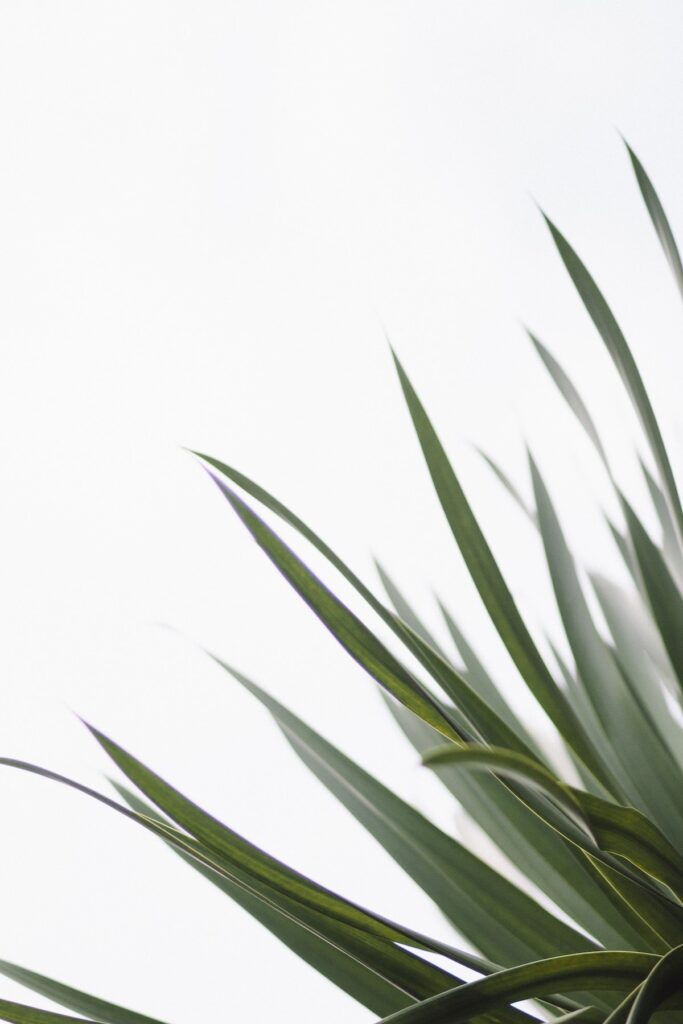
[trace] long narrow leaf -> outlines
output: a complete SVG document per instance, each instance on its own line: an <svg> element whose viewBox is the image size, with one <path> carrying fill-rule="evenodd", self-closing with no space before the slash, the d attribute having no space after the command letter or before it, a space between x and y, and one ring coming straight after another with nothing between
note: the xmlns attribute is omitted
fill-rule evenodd
<svg viewBox="0 0 683 1024"><path fill-rule="evenodd" d="M571 246L549 218L544 215L545 219L562 260L621 377L638 415L649 444L662 481L677 529L679 543L683 543L683 511L674 475L656 418L637 366L627 342L611 310L587 269Z"/></svg>
<svg viewBox="0 0 683 1024"><path fill-rule="evenodd" d="M460 549L469 571L496 628L524 680L567 742L592 772L610 787L610 776L599 754L592 746L581 724L550 673L527 629L436 433L420 401L398 359L394 358L399 378L408 407L433 483L452 533Z"/></svg>
<svg viewBox="0 0 683 1024"><path fill-rule="evenodd" d="M625 143L642 196L664 253L672 272L680 293L683 298L683 266L678 248L672 231L662 205L651 181L638 157L629 145Z"/></svg>
<svg viewBox="0 0 683 1024"><path fill-rule="evenodd" d="M595 944L554 917L453 839L447 835L348 758L253 682L223 662L218 662L266 707L295 751L305 764L437 904L460 932L487 957L505 965L518 962L530 954L549 956L564 952L595 948Z"/></svg>
<svg viewBox="0 0 683 1024"><path fill-rule="evenodd" d="M0 960L0 973L27 988L70 1010L87 1015L91 1019L109 1024L161 1024L158 1020L103 1000L43 975L5 960Z"/></svg>

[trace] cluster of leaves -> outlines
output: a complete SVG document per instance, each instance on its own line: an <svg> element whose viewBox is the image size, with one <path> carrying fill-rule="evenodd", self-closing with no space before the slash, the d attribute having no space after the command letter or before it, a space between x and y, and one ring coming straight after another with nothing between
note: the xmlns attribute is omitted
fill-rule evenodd
<svg viewBox="0 0 683 1024"><path fill-rule="evenodd" d="M535 1020L642 1024L661 1009L676 1019L683 1009L683 650L683 509L660 429L626 339L588 270L556 227L547 221L557 250L627 389L643 428L654 470L642 465L662 533L654 540L620 490L590 414L569 377L535 336L530 339L605 466L623 513L623 527L610 526L632 581L630 591L595 573L589 579L609 630L608 638L597 628L577 568L539 471L531 460L535 508L526 510L540 536L574 666L556 654L556 679L525 624L437 435L402 366L396 361L399 379L438 499L482 601L520 676L553 723L579 786L559 778L446 609L441 609L465 669L460 669L438 644L385 573L380 572L389 603L379 599L315 532L267 491L233 468L204 454L199 456L235 513L265 554L354 660L384 689L388 709L407 738L459 803L546 899L543 906L380 783L254 683L219 661L270 713L299 758L429 896L478 955L442 943L364 908L295 871L211 816L99 731L91 732L134 789L117 783L115 799L32 764L4 759L5 765L35 773L79 790L150 831L306 961L388 1024L531 1024ZM153 1020L2 960L0 972L81 1016L75 1017L0 1000L0 1019L25 1024L88 1020L117 1024L159 1024ZM303 562L245 500L245 495L288 524L349 583L420 669L411 671ZM665 214L643 167L629 149L639 187L682 296L683 267ZM516 500L522 501L501 470L493 468ZM531 998L536 1015L516 1005Z"/></svg>

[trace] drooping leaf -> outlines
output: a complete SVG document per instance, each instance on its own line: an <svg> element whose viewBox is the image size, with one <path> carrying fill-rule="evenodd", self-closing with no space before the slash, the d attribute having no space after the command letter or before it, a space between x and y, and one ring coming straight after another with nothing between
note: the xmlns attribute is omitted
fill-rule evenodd
<svg viewBox="0 0 683 1024"><path fill-rule="evenodd" d="M512 968L446 992L384 1019L380 1024L458 1024L479 1014L523 999L582 988L599 991L620 992L629 991L642 981L658 961L652 954L599 951L553 958Z"/></svg>
<svg viewBox="0 0 683 1024"><path fill-rule="evenodd" d="M628 1024L647 1024L654 1013L673 996L682 992L683 988L681 981L683 973L683 945L679 945L663 956L649 974L640 988L628 1016Z"/></svg>
<svg viewBox="0 0 683 1024"><path fill-rule="evenodd" d="M608 948L642 949L642 938L624 916L621 901L606 896L603 879L596 879L594 870L580 850L547 824L493 775L463 772L453 765L439 763L429 766L442 783L523 874L527 875L554 903ZM441 741L439 735L407 712L396 702L386 698L388 708L407 738L423 758Z"/></svg>
<svg viewBox="0 0 683 1024"><path fill-rule="evenodd" d="M490 770L503 777L513 779L540 791L556 805L566 821L542 808L537 811L551 825L594 857L601 851L616 855L667 886L678 896L683 895L683 859L660 831L642 814L632 807L620 806L564 784L536 763L514 752L467 745L459 747L442 746L427 754L422 761L427 765L455 764L479 770ZM680 921L683 928L683 906L678 904ZM619 868L613 860L607 859L609 866ZM650 897L655 900L657 893L653 890Z"/></svg>

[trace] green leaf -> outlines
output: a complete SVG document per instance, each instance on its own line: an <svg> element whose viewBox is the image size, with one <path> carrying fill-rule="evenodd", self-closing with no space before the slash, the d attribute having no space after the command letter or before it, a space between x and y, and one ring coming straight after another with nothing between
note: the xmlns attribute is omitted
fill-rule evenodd
<svg viewBox="0 0 683 1024"><path fill-rule="evenodd" d="M12 1024L92 1024L92 1022L83 1018L78 1018L51 1011L34 1008L26 1005L6 1000L0 1000L0 1020L6 1021Z"/></svg>
<svg viewBox="0 0 683 1024"><path fill-rule="evenodd" d="M597 429L584 402L575 386L560 364L536 336L531 331L527 330L528 335L538 354L552 379L593 445L611 478L611 472L605 450L600 439Z"/></svg>
<svg viewBox="0 0 683 1024"><path fill-rule="evenodd" d="M595 870L581 850L567 841L490 773L469 773L447 763L429 766L442 783L517 867L529 878L561 909L608 948L643 948L640 934L624 916L624 908L611 889L606 894L604 878L596 878ZM387 706L406 737L422 757L433 750L440 740L440 736L394 701L384 698Z"/></svg>
<svg viewBox="0 0 683 1024"><path fill-rule="evenodd" d="M404 991L409 974L402 968L401 984L390 982L375 970L380 964L376 949L371 947L370 938L358 933L353 935L334 933L335 922L293 903L288 904L271 891L244 876L240 885L233 870L234 878L229 878L195 859L169 843L169 848L189 866L241 907L281 942L315 970L375 1014L386 1015L411 1004L415 999ZM162 820L155 809L122 784L111 782L121 797L131 808L139 813ZM289 911L285 914L273 904L276 899Z"/></svg>
<svg viewBox="0 0 683 1024"><path fill-rule="evenodd" d="M583 988L600 991L618 992L630 990L640 983L657 961L656 957L644 953L599 951L553 958L512 968L446 992L384 1019L380 1024L455 1024L496 1008L524 999Z"/></svg>
<svg viewBox="0 0 683 1024"><path fill-rule="evenodd" d="M564 784L537 763L514 752L492 748L465 746L461 747L443 746L428 753L423 759L425 765L452 764L465 766L478 770L490 770L503 777L519 781L540 791L552 801L567 819L567 824L542 808L536 811L570 840L595 857L601 851L618 856L669 887L677 895L683 894L683 859L660 831L643 815L633 808L620 806ZM620 868L613 860L602 858L612 868ZM679 916L683 927L683 908L678 904ZM658 893L653 891L650 898L657 899Z"/></svg>
<svg viewBox="0 0 683 1024"><path fill-rule="evenodd" d="M671 714L661 679L662 675L672 682L671 667L659 636L642 604L613 582L599 574L591 573L590 579L613 640L624 677L638 700L641 714L647 718L668 748L671 755L683 772L683 739L680 726ZM668 699L673 700L673 695L669 690Z"/></svg>
<svg viewBox="0 0 683 1024"><path fill-rule="evenodd" d="M556 804L573 825L568 837L580 833L584 842L588 843L591 850L595 848L595 840L588 820L570 788L559 782L553 774L539 764L512 751L467 745L459 747L441 746L425 755L422 763L429 767L446 764L456 764L469 767L475 770L495 771L498 775L521 782L541 792Z"/></svg>
<svg viewBox="0 0 683 1024"><path fill-rule="evenodd" d="M249 679L222 661L215 659L269 711L296 753L318 779L374 837L392 857L434 901L460 932L488 958L504 964L516 963L528 956L548 956L563 952L595 948L595 944L553 916L367 773Z"/></svg>
<svg viewBox="0 0 683 1024"><path fill-rule="evenodd" d="M302 932L318 942L317 946L302 946L298 935L292 942L292 932L283 932L279 922L263 914L264 904L259 900L251 902L244 899L245 893L238 887L233 887L227 880L180 853L189 864L243 907L294 951L332 981L371 1009L375 1009L378 999L402 1000L401 1005L410 1005L413 1001L397 988L391 988L378 976L363 967L363 962L373 961L373 956L360 944L353 949L354 957L347 957L343 965L336 957L339 951L302 928ZM456 962L485 974L495 973L499 967L471 954L436 944L432 947ZM533 1018L522 1011L511 1008L501 1014L493 1014L482 1018L480 1024L533 1024ZM118 783L111 783L130 806L144 814L159 817L158 812L134 793ZM304 919L310 919L316 928L328 929L331 921L312 912L304 912ZM448 988L458 979L438 970L441 980L441 990ZM573 1001L559 997L553 1000L552 1007L571 1007ZM359 985L358 969L365 971L368 977ZM357 933L357 940L371 941L371 937ZM405 985L408 979L400 974L396 983ZM302 906L292 904L297 915L302 915ZM344 940L346 948L352 948L347 936ZM384 990L378 989L378 985L384 986Z"/></svg>
<svg viewBox="0 0 683 1024"><path fill-rule="evenodd" d="M590 274L574 250L548 217L544 216L561 258L578 292L620 375L637 413L651 449L671 510L677 531L679 543L683 543L683 513L675 479L661 433L651 404L635 361L625 338L612 312Z"/></svg>
<svg viewBox="0 0 683 1024"><path fill-rule="evenodd" d="M513 711L455 620L443 603L439 600L439 608L446 625L466 669L466 678L477 691L516 734L522 737L526 747L540 758L541 753L535 740ZM488 742L493 742L490 736Z"/></svg>
<svg viewBox="0 0 683 1024"><path fill-rule="evenodd" d="M455 709L449 709L447 716L450 724L462 738L467 740L477 738L529 752L523 741L483 700L431 643L383 605L351 570L332 552L330 548L293 513L262 488L231 467L205 455L199 456L220 473L235 482L300 532L345 578L389 627L456 705ZM282 542L270 531L276 545ZM226 495L229 490L216 480Z"/></svg>
<svg viewBox="0 0 683 1024"><path fill-rule="evenodd" d="M682 991L681 980L683 973L683 945L679 945L662 958L652 970L638 992L628 1017L628 1024L647 1024L653 1014L673 996Z"/></svg>
<svg viewBox="0 0 683 1024"><path fill-rule="evenodd" d="M611 652L600 635L594 623L579 581L574 561L563 534L553 506L537 467L530 455L530 465L543 542L550 574L560 613L580 677L600 720L610 750L610 762L623 787L619 802L631 802L654 818L661 829L676 840L683 840L683 816L677 793L683 778L669 752L642 713Z"/></svg>
<svg viewBox="0 0 683 1024"><path fill-rule="evenodd" d="M392 578L377 559L375 559L375 566L382 585L398 617L418 636L445 660L449 660L447 656L428 628L409 603Z"/></svg>
<svg viewBox="0 0 683 1024"><path fill-rule="evenodd" d="M503 487L508 493L515 503L534 526L537 526L537 519L535 511L526 503L519 490L512 482L510 478L500 466L484 451L475 445L475 449L481 457L487 464Z"/></svg>
<svg viewBox="0 0 683 1024"><path fill-rule="evenodd" d="M157 1020L98 998L56 981L53 979L5 960L0 960L0 973L31 990L70 1010L87 1015L88 1018L108 1024L160 1024Z"/></svg>
<svg viewBox="0 0 683 1024"><path fill-rule="evenodd" d="M683 298L683 267L675 239L662 205L651 181L639 159L629 145L625 143L641 193L662 248L668 262L681 295Z"/></svg>
<svg viewBox="0 0 683 1024"><path fill-rule="evenodd" d="M178 851L245 888L253 895L314 930L316 913L325 920L325 939L357 956L362 952L380 976L390 978L418 999L443 989L453 976L415 956L401 946L439 953L458 963L459 951L375 915L320 886L272 858L206 814L151 773L146 773L158 783L157 788L176 805L180 806L181 816L207 822L209 830L223 836L223 846L233 850L232 858L165 823L162 819L149 817L117 803L106 796L74 780L29 763L0 757L0 764L34 774L77 790L140 825L174 847ZM106 739L91 729L102 744Z"/></svg>
<svg viewBox="0 0 683 1024"><path fill-rule="evenodd" d="M459 741L461 734L429 693L358 618L318 579L277 535L218 477L213 476L217 485L251 535L284 577L356 662L382 686L408 708L450 739Z"/></svg>
<svg viewBox="0 0 683 1024"><path fill-rule="evenodd" d="M640 464L653 505L662 530L662 551L680 586L683 577L683 551L679 545L675 526L667 500L661 488L644 461L640 458Z"/></svg>
<svg viewBox="0 0 683 1024"><path fill-rule="evenodd" d="M658 548L652 541L628 502L622 496L622 504L632 538L638 563L655 621L677 678L680 689L683 693L683 597Z"/></svg>
<svg viewBox="0 0 683 1024"><path fill-rule="evenodd" d="M595 775L609 786L609 775L599 753L593 749L583 727L547 668L526 627L431 423L398 359L394 357L401 385L430 474L450 528L492 621L524 680L567 742Z"/></svg>
<svg viewBox="0 0 683 1024"><path fill-rule="evenodd" d="M422 666L435 675L438 682L448 688L446 692L458 689L462 681L452 666L445 662L432 638L426 639L425 635L413 630L407 621L402 621L385 606L339 556L331 549L329 545L291 510L261 486L233 467L203 453L193 452L197 457L250 495L294 529L326 559L354 589L415 657Z"/></svg>

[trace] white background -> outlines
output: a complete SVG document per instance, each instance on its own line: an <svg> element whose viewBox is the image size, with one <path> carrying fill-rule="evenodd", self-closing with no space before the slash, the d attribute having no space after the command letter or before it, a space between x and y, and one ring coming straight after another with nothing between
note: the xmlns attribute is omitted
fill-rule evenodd
<svg viewBox="0 0 683 1024"><path fill-rule="evenodd" d="M491 452L528 493L524 438L537 453L571 539L586 563L620 571L598 510L610 501L595 459L531 351L519 324L533 325L577 380L600 426L628 493L640 497L632 451L639 434L615 374L566 278L533 201L542 204L584 254L628 332L676 459L681 447L675 424L683 367L680 303L642 206L618 132L628 137L650 171L675 227L683 225L683 89L681 4L550 0L483 2L94 2L5 0L0 7L0 427L2 607L0 753L38 761L103 787L107 764L73 713L87 717L233 826L318 879L414 927L449 934L426 899L301 768L262 711L197 650L207 644L247 672L449 829L455 813L386 718L373 686L279 578L182 446L198 447L238 465L289 503L374 585L373 554L385 562L442 636L430 591L436 587L513 693L516 678L482 614L431 491L393 373L383 332L386 328L433 415L530 624L556 627L550 592L531 529L471 452L474 440ZM1 955L177 1024L206 1019L260 1021L275 1004L281 1021L364 1021L372 1016L335 990L143 833L75 794L3 769L0 780L3 832L0 875Z"/></svg>

